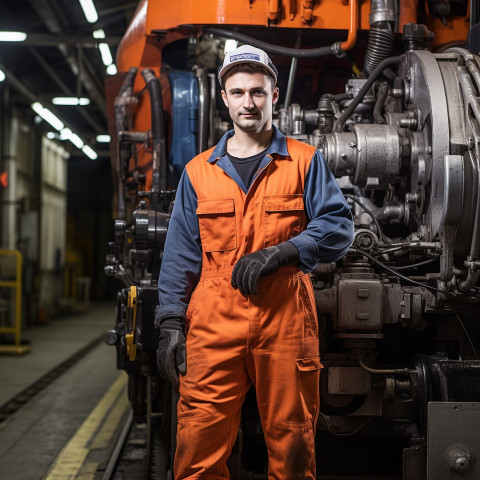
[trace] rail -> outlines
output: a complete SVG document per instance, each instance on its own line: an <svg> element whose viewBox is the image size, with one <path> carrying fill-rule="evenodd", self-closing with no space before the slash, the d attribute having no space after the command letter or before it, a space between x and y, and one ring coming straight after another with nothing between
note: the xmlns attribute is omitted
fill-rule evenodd
<svg viewBox="0 0 480 480"><path fill-rule="evenodd" d="M22 345L21 340L21 322L22 324L21 309L22 281L22 255L18 250L2 249L0 252L0 267L5 266L9 264L1 259L1 257L14 257L15 265L15 274L11 275L9 271L5 272L0 268L0 288L9 288L14 290L15 294L15 310L13 326L0 326L0 333L14 333L14 345L0 345L0 353L13 354L18 355L26 353L31 350L29 345Z"/></svg>

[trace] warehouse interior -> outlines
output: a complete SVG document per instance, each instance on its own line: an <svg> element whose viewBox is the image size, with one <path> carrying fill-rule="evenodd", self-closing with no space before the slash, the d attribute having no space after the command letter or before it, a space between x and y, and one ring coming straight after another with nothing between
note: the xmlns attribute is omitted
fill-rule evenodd
<svg viewBox="0 0 480 480"><path fill-rule="evenodd" d="M205 379L230 370L230 359L196 369L200 387L184 375L195 369L177 351L197 338L191 329L201 317L208 333L219 315L235 322L242 320L240 304L214 298L224 284L258 310L242 318L255 323L270 309L294 331L302 311L306 351L293 357L292 382L315 371L315 401L304 422L281 421L283 430L300 432L312 448L309 472L293 477L323 480L473 480L480 479L480 195L480 4L473 0L0 0L0 383L0 478L11 480L174 480L177 450L178 408L188 381L199 394L198 410L182 411L184 428L199 410L209 426L219 419L201 413L208 396L225 401ZM252 202L259 210L248 216L243 210L278 160L292 157L291 150L265 151L249 185L236 181L229 152L214 149L239 131L227 99L219 72L245 47L251 60L263 49L279 90L271 110L270 138L281 139L301 151L301 167ZM293 241L316 220L305 190L323 195L321 176L309 182L314 157L326 170L349 220L351 239L340 255L322 257L321 242L333 232L318 229L310 266L296 259L275 267L298 278L299 298L274 292L267 307L252 292L237 291L232 271L256 241L262 251ZM271 472L273 455L259 407L271 404L260 399L250 366L244 369L254 387L226 395L237 409L239 426L228 442L221 475L207 473L209 465L191 465L193 479L294 480L287 474L276 476ZM208 165L229 161L225 176L203 186L189 162L211 148ZM181 391L160 363L162 324L178 341L168 357ZM219 351L224 336L235 336L236 322L195 357L198 362ZM298 445L291 445L285 463L291 468L303 468ZM175 201L192 222L171 228ZM308 405L303 389L283 388L278 398L301 397L299 403ZM278 373L285 355L268 355L270 374ZM213 294L196 288L209 282L210 266L222 280L211 280ZM162 294L178 303L160 317ZM179 241L167 248L167 230ZM280 417L284 401L273 407ZM217 436L205 435L205 445Z"/></svg>
<svg viewBox="0 0 480 480"><path fill-rule="evenodd" d="M0 54L1 84L1 101L2 203L1 216L2 248L20 250L23 259L22 312L24 326L47 322L50 317L73 308L87 298L100 299L113 294L102 271L107 243L112 238L111 185L107 116L104 88L105 77L116 72L114 60L118 44L136 8L136 2L96 2L96 18L87 18L79 2L44 1L3 2L0 30L12 35L16 33L18 38L2 39ZM9 298L2 298L4 312Z"/></svg>

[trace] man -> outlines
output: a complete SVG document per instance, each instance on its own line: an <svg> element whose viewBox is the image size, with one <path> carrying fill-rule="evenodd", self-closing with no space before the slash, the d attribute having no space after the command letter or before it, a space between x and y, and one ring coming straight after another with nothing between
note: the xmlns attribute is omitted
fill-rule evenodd
<svg viewBox="0 0 480 480"><path fill-rule="evenodd" d="M320 262L332 262L342 257L352 243L353 229L350 210L335 180L318 150L313 147L283 136L272 124L273 105L278 101L277 70L264 51L245 45L226 55L219 72L222 98L233 121L234 129L226 133L217 146L195 157L186 167L179 184L166 242L159 282L159 306L156 313L156 323L161 330L157 357L160 374L179 389L177 443L175 459L175 479L228 479L227 460L238 433L241 406L251 385L255 386L259 411L269 456L269 479L315 479L314 437L319 405L319 378L320 368L317 321L313 290L308 273Z"/></svg>

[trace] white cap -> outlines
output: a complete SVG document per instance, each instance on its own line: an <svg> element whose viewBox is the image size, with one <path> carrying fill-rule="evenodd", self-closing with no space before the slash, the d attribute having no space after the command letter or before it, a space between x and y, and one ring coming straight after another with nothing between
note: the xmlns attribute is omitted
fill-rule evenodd
<svg viewBox="0 0 480 480"><path fill-rule="evenodd" d="M227 53L225 55L223 63L218 72L218 79L221 80L225 73L232 67L237 64L245 63L252 64L259 64L265 68L274 78L277 82L278 71L269 57L266 52L258 48L248 45L244 45L234 50Z"/></svg>

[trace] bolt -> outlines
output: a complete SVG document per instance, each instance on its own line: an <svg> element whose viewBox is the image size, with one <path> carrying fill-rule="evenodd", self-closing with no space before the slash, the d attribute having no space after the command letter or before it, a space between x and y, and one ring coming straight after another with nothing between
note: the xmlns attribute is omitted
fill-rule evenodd
<svg viewBox="0 0 480 480"><path fill-rule="evenodd" d="M474 146L474 140L473 138L469 138L467 142L467 145L468 149L472 149Z"/></svg>
<svg viewBox="0 0 480 480"><path fill-rule="evenodd" d="M399 120L398 125L401 128L416 129L418 125L418 122L416 118L403 118Z"/></svg>
<svg viewBox="0 0 480 480"><path fill-rule="evenodd" d="M454 462L453 469L459 472L464 472L468 470L469 466L469 458L466 456L459 456Z"/></svg>
<svg viewBox="0 0 480 480"><path fill-rule="evenodd" d="M352 148L355 148L357 146L355 142L351 141L353 142L350 142L349 146Z"/></svg>
<svg viewBox="0 0 480 480"><path fill-rule="evenodd" d="M345 153L341 153L340 155L340 159L341 157L344 161L345 160L347 159L347 155Z"/></svg>

